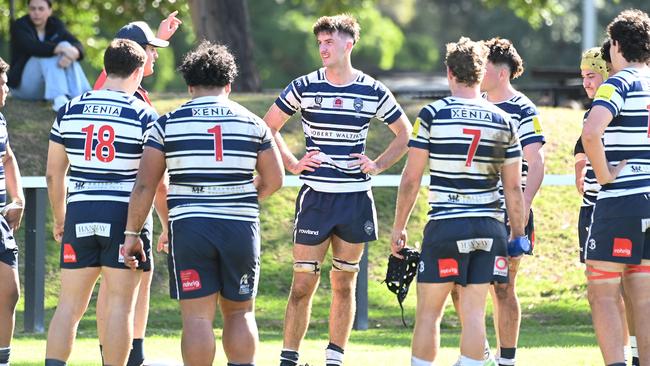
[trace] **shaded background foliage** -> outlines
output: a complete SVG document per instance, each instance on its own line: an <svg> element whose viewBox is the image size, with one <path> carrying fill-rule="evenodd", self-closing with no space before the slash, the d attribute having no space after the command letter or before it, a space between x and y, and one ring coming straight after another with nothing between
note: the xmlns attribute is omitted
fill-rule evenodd
<svg viewBox="0 0 650 366"><path fill-rule="evenodd" d="M444 45L464 35L476 39L502 36L513 40L529 68L543 66L576 67L581 50L581 0L458 0L453 2L438 0L247 0L254 47L254 59L264 88L281 88L293 78L317 68L320 64L311 26L320 15L349 12L358 18L362 28L362 37L355 50L354 65L373 75L397 71L442 72L444 68L441 58L444 53ZM120 1L76 0L54 0L55 13L69 25L71 31L86 45L88 57L83 64L92 82L101 67L103 50L116 31L128 21L143 20L155 28L163 18L173 10L178 10L184 23L171 41L173 47L161 49L154 76L145 81L145 86L155 91L184 89L183 81L176 76L175 68L186 51L196 42L187 0ZM595 0L598 11L599 30L603 28L620 10L631 7L648 10L647 1L639 0L612 1ZM8 59L9 0L0 0L0 56ZM26 14L26 0L16 0L16 17ZM528 72L521 82L530 81Z"/></svg>

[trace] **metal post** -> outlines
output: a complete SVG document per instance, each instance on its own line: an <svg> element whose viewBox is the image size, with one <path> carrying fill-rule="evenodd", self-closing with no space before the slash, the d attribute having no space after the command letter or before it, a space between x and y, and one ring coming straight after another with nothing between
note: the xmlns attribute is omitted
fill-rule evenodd
<svg viewBox="0 0 650 366"><path fill-rule="evenodd" d="M597 21L597 13L595 5L593 0L582 0L582 47L583 51L588 49L597 45L596 43Z"/></svg>
<svg viewBox="0 0 650 366"><path fill-rule="evenodd" d="M47 201L47 192L45 188L26 188L25 225L25 240L24 287L25 291L24 331L28 333L44 333L44 289L45 267L45 217Z"/></svg>
<svg viewBox="0 0 650 366"><path fill-rule="evenodd" d="M358 330L368 330L368 251L369 247L367 241L364 245L364 251L361 260L359 273L358 271L357 282L355 291L356 299L356 311L353 325L353 329Z"/></svg>
<svg viewBox="0 0 650 366"><path fill-rule="evenodd" d="M11 0L9 1L10 19L10 23L14 23L13 22L15 18L15 0Z"/></svg>

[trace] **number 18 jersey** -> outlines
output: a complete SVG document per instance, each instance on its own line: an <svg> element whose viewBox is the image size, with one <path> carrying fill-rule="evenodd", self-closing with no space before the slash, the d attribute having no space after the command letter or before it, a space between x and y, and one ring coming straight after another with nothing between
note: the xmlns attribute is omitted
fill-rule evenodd
<svg viewBox="0 0 650 366"><path fill-rule="evenodd" d="M93 201L107 201L128 202L136 176L148 128L154 123L158 116L154 109L135 97L122 92L107 90L89 91L71 100L57 115L50 133L50 141L64 145L70 164L68 191L68 202Z"/></svg>
<svg viewBox="0 0 650 366"><path fill-rule="evenodd" d="M412 137L409 143L409 147L429 150L429 171L430 175L429 200L430 207L429 220L470 217L491 217L500 221L504 221L504 212L501 206L498 188L501 166L513 163L521 159L522 153L516 130L507 114L483 98L467 99L452 96L439 100L424 107L416 120Z"/></svg>

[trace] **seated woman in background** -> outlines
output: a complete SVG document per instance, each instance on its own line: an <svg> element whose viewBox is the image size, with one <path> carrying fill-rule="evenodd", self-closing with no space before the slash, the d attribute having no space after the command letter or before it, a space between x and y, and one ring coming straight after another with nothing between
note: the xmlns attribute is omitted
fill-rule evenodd
<svg viewBox="0 0 650 366"><path fill-rule="evenodd" d="M78 61L83 58L83 48L80 42L70 33L66 30L65 26L61 20L52 16L52 0L29 0L29 14L18 19L13 25L11 31L11 66L8 77L8 84L14 97L21 99L36 100L46 99L53 102L52 108L56 111L61 107L71 98L90 90L90 86Z"/></svg>

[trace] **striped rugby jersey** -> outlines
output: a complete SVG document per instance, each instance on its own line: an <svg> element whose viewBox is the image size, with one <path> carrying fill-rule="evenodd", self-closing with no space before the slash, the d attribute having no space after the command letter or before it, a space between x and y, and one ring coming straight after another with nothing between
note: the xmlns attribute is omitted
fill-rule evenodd
<svg viewBox="0 0 650 366"><path fill-rule="evenodd" d="M539 114L536 107L532 101L522 93L517 92L514 96L503 102L493 103L498 107L510 115L512 121L516 128L522 148L530 144L538 142L545 143L545 139L543 132ZM522 161L522 189L526 187L528 171L528 164L524 158Z"/></svg>
<svg viewBox="0 0 650 366"><path fill-rule="evenodd" d="M483 98L471 99L460 98L451 96L434 102L422 108L414 125L413 135L409 143L409 147L429 150L429 171L430 175L429 196L430 211L428 216L430 220L470 217L491 217L503 222L504 214L498 189L501 166L513 163L521 159L522 152L516 130L508 115Z"/></svg>
<svg viewBox="0 0 650 366"><path fill-rule="evenodd" d="M4 164L1 163L4 159L6 152L7 145L9 144L9 139L6 120L0 112L0 211L6 204L6 186Z"/></svg>
<svg viewBox="0 0 650 366"><path fill-rule="evenodd" d="M611 113L613 118L604 132L604 142L606 158L609 163L615 165L623 160L627 160L627 164L614 181L602 186L597 199L616 197L650 192L650 83L650 72L646 69L642 72L634 68L626 68L615 74L599 87L592 106L601 106L607 108Z"/></svg>
<svg viewBox="0 0 650 366"><path fill-rule="evenodd" d="M582 198L582 203L581 207L589 207L595 205L598 193L600 190L600 186L597 181L595 174L591 165L588 159L586 159L585 174L583 187L584 191ZM581 137L579 137L576 143L574 151L574 155L581 153L585 153L582 143ZM590 109L584 115L583 119L583 123L587 119Z"/></svg>
<svg viewBox="0 0 650 366"><path fill-rule="evenodd" d="M147 132L158 116L154 109L133 96L118 91L98 90L85 93L73 99L60 110L51 129L50 138L52 142L64 145L70 164L67 202L94 201L114 201L128 203L136 176Z"/></svg>
<svg viewBox="0 0 650 366"><path fill-rule="evenodd" d="M172 112L158 119L151 130L146 145L164 152L170 181L167 198L170 221L191 217L202 217L257 222L259 214L257 191L253 183L253 175L257 162L258 153L272 147L272 135L265 122L242 106L224 96L206 96L191 100Z"/></svg>
<svg viewBox="0 0 650 366"><path fill-rule="evenodd" d="M325 69L322 68L307 75L297 78L288 85L274 103L285 113L291 115L300 110L307 152L320 151L318 157L323 163L313 172L303 171L300 176L301 180L316 191L338 193L366 191L371 189L370 176L361 172L359 165L351 168L347 165L357 159L349 155L353 153L365 153L365 148L370 120L375 117L387 124L394 123L403 113L402 109L388 89L380 82L361 72L353 82L342 86L332 84L325 78Z"/></svg>

